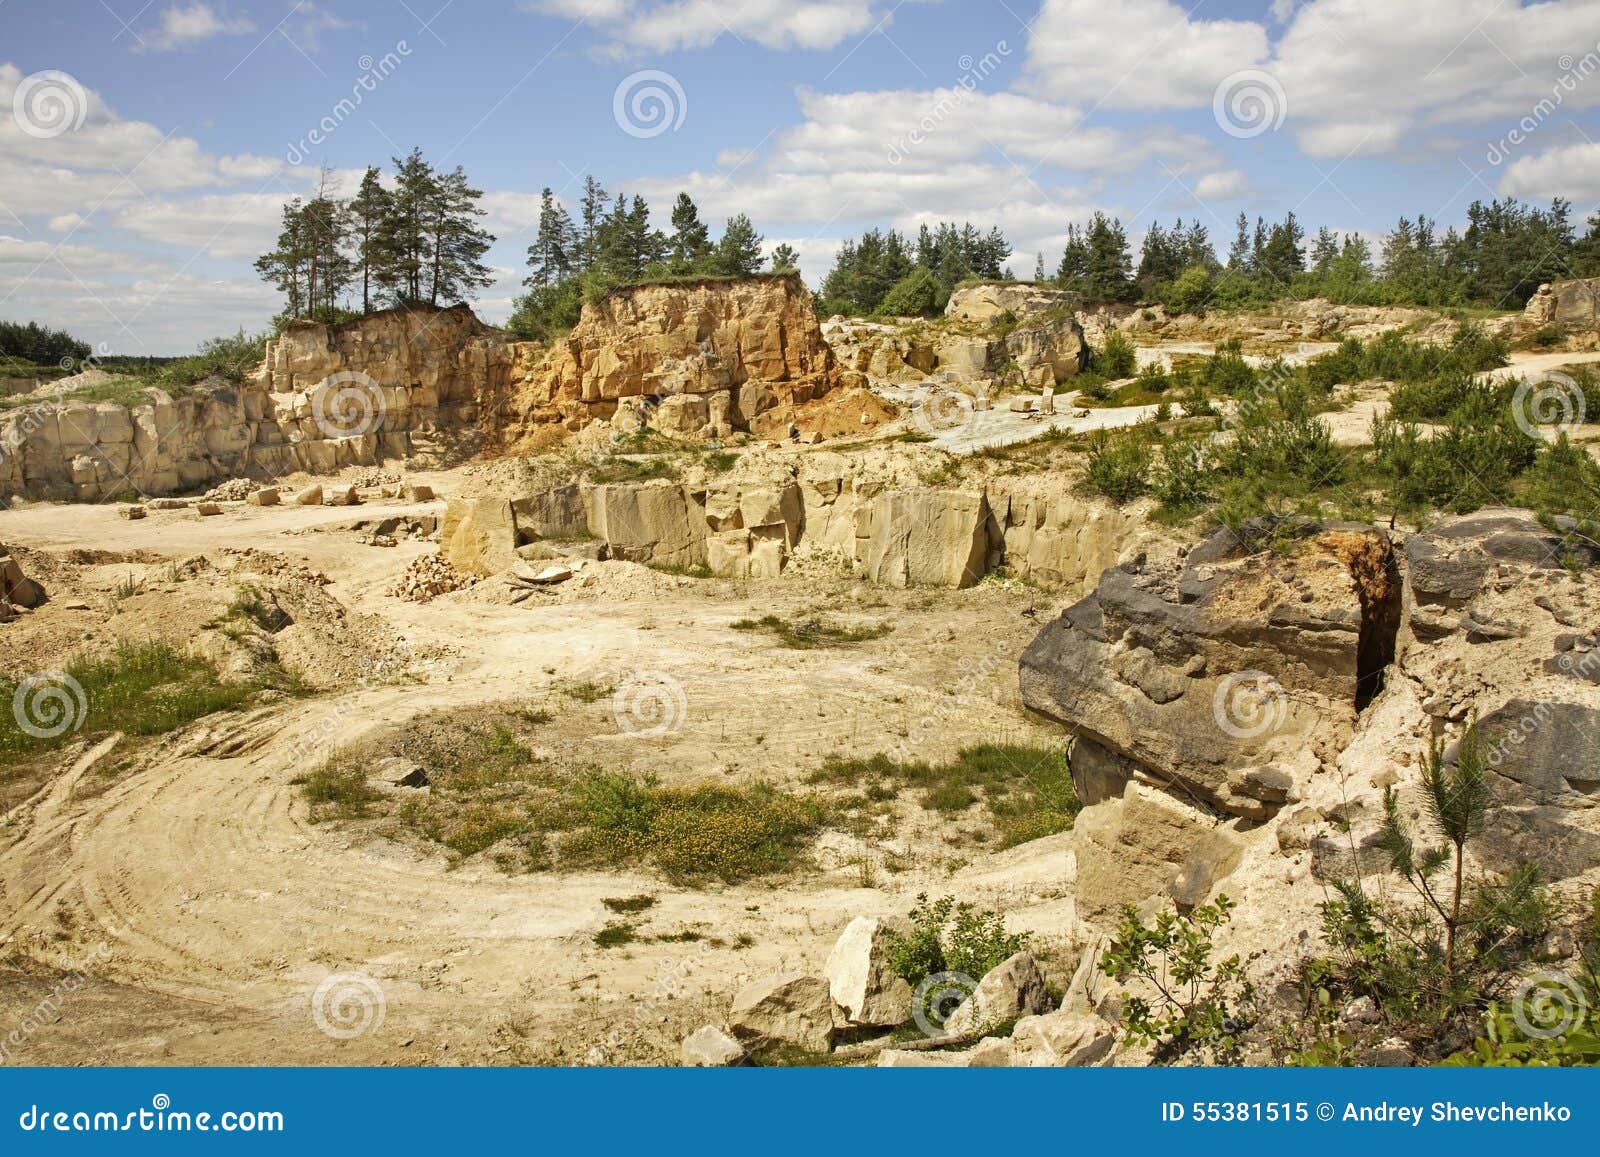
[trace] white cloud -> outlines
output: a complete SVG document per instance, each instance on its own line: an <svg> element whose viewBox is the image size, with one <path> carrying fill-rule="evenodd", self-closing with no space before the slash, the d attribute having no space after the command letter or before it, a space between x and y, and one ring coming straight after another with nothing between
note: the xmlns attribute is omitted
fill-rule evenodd
<svg viewBox="0 0 1600 1157"><path fill-rule="evenodd" d="M1599 0L1553 0L1528 5L1499 0L1309 0L1274 3L1271 15L1285 27L1273 43L1264 23L1202 19L1169 0L1132 0L1109 7L1096 0L1045 0L1028 49L1028 84L1036 94L1097 108L1208 109L1223 81L1244 70L1264 70L1281 86L1289 130L1303 151L1315 157L1386 154L1411 146L1419 136L1444 124L1515 122L1545 101L1570 113L1600 104Z"/></svg>
<svg viewBox="0 0 1600 1157"><path fill-rule="evenodd" d="M1030 40L1027 64L1029 87L1040 95L1110 108L1169 108L1208 105L1219 80L1236 70L1258 66L1268 55L1268 35L1261 25L1246 21L1193 19L1184 8L1167 0L1122 0L1112 5L1100 0L1045 0Z"/></svg>
<svg viewBox="0 0 1600 1157"><path fill-rule="evenodd" d="M1227 199L1239 197L1249 190L1250 182L1244 173L1238 170L1228 170L1207 173L1192 185L1195 196L1202 200Z"/></svg>
<svg viewBox="0 0 1600 1157"><path fill-rule="evenodd" d="M208 3L196 2L188 5L174 4L161 11L158 26L154 31L140 34L132 43L133 51L163 51L186 47L220 36L249 33L255 29L248 16L220 13Z"/></svg>
<svg viewBox="0 0 1600 1157"><path fill-rule="evenodd" d="M895 5L886 0L533 0L532 10L595 24L626 48L667 51L708 46L724 34L775 49L827 50L836 47L848 37L865 35L891 19Z"/></svg>
<svg viewBox="0 0 1600 1157"><path fill-rule="evenodd" d="M1559 196L1591 205L1600 200L1600 143L1580 142L1516 160L1506 170L1499 183L1499 191L1504 194L1543 200Z"/></svg>

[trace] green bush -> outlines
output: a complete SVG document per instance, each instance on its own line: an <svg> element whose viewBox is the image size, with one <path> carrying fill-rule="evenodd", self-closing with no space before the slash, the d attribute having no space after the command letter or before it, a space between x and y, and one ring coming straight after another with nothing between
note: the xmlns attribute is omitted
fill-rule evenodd
<svg viewBox="0 0 1600 1157"><path fill-rule="evenodd" d="M1152 471L1150 490L1168 513L1181 514L1192 512L1215 500L1215 468L1209 447L1204 441L1187 439L1165 443Z"/></svg>
<svg viewBox="0 0 1600 1157"><path fill-rule="evenodd" d="M62 692L55 704L77 723L54 736L40 737L22 731L16 711L0 712L0 766L63 745L79 735L116 731L139 737L165 734L214 712L238 708L264 689L279 687L290 689L278 671L256 679L238 682L222 682L215 666L205 659L181 653L165 641L119 644L105 657L73 659L64 672L83 691L81 700L70 693L70 684L44 677L33 694L24 692L24 703L54 687ZM0 699L10 705L19 691L19 683L0 678Z"/></svg>
<svg viewBox="0 0 1600 1157"><path fill-rule="evenodd" d="M1126 502L1138 497L1148 490L1152 455L1149 447L1142 437L1134 436L1113 437L1103 430L1091 434L1088 447L1087 482L1091 489L1117 502Z"/></svg>
<svg viewBox="0 0 1600 1157"><path fill-rule="evenodd" d="M1071 829L1080 808L1066 754L1062 749L1010 744L984 744L960 749L954 759L943 762L896 759L883 753L863 759L829 758L809 781L862 788L868 797L893 798L901 785L922 789L922 805L934 811L966 810L981 798L994 822L1001 847L1009 847Z"/></svg>
<svg viewBox="0 0 1600 1157"><path fill-rule="evenodd" d="M1113 330L1107 335L1103 348L1094 352L1089 366L1106 379L1115 380L1131 377L1136 373L1137 359L1135 348L1129 339L1119 331Z"/></svg>
<svg viewBox="0 0 1600 1157"><path fill-rule="evenodd" d="M931 903L925 893L918 895L909 915L911 931L890 930L886 935L887 961L895 973L914 986L929 977L948 972L960 973L976 980L1025 947L1031 938L1027 933L1008 934L999 914L947 896Z"/></svg>
<svg viewBox="0 0 1600 1157"><path fill-rule="evenodd" d="M1153 1045L1157 1061L1168 1061L1192 1054L1203 1062L1229 1063L1238 1061L1240 1035L1249 1022L1254 993L1238 955L1214 962L1216 930L1228 922L1236 905L1223 894L1212 904L1199 906L1186 915L1163 911L1147 928L1134 905L1125 906L1118 928L1100 961L1101 971L1121 985L1136 978L1144 992L1124 994L1123 1025L1132 1043Z"/></svg>

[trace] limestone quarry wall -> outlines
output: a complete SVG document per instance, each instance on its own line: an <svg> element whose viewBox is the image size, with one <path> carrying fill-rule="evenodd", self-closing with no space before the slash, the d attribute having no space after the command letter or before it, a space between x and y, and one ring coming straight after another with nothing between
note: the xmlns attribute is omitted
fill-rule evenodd
<svg viewBox="0 0 1600 1157"><path fill-rule="evenodd" d="M898 489L841 472L776 479L730 480L695 488L667 482L564 486L526 498L485 497L451 500L443 526L441 551L456 569L482 576L500 573L522 557L546 557L545 544L604 543L610 556L664 568L703 569L721 578L776 578L801 553L823 553L845 563L871 583L890 586L968 587L995 570L1044 584L1082 589L1121 560L1141 533L1140 521L1108 504L1085 501L1052 488L1010 482L972 489Z"/></svg>
<svg viewBox="0 0 1600 1157"><path fill-rule="evenodd" d="M264 364L241 384L207 383L181 396L150 389L138 405L60 399L90 382L70 380L0 414L0 497L95 501L128 494L163 495L238 476L274 478L301 471L319 474L390 459L435 458L451 446L504 452L536 446L556 434L613 418L623 405L667 432L716 434L738 428L785 429L796 407L824 395L842 379L797 275L631 287L586 306L577 328L553 347L518 341L478 320L468 307L393 309L334 326L299 321L268 343Z"/></svg>
<svg viewBox="0 0 1600 1157"><path fill-rule="evenodd" d="M651 424L664 432L726 436L735 427L764 432L788 424L796 407L825 395L844 379L815 318L810 296L797 274L733 280L712 279L626 288L585 306L578 325L540 360L525 359L502 384L494 382L498 448L515 448L554 423L576 431L596 419L611 420L620 408L648 409Z"/></svg>

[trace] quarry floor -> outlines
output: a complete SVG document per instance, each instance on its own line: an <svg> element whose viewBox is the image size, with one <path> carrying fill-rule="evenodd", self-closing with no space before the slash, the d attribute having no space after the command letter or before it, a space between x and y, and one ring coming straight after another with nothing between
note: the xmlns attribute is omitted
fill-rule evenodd
<svg viewBox="0 0 1600 1157"><path fill-rule="evenodd" d="M199 723L107 789L79 790L100 752L93 751L0 818L0 1029L32 1025L8 1062L34 1064L360 1064L673 1063L681 1037L721 1015L742 981L775 971L818 971L840 929L856 914L904 911L919 890L950 891L1018 915L1012 923L1064 941L1072 924L1070 835L996 853L973 847L931 821L875 848L837 832L823 836L814 869L730 887L674 888L647 871L509 875L474 859L452 867L442 854L310 821L294 779L328 749L421 714L531 698L555 715L550 743L582 745L605 765L683 778L797 783L829 753L874 754L910 737L917 755L936 759L972 742L1060 743L1060 732L1024 717L1016 691L1015 657L1066 597L989 583L968 591L885 591L827 575L744 584L647 574L599 584L597 592L515 607L461 592L423 604L384 594L412 558L436 548L420 542L384 549L358 544L351 518L442 509L379 501L361 509L231 506L221 518L168 510L128 523L112 507L39 505L0 513L0 542L50 551L87 547L131 558L86 569L80 590L58 590L6 643L39 646L29 663L45 663L106 626L109 594L124 577L200 553L221 558L228 548L275 552L329 576L328 592L352 613L377 616L410 646L434 656L420 682L364 684ZM625 679L640 672L665 674L683 689L679 729L654 737L626 733L607 699L582 704L558 690L575 679ZM821 608L893 626L884 638L847 648L792 651L765 633L727 629L744 616L809 614ZM383 1019L348 1039L321 1031L312 1012L317 987L333 973L375 980ZM654 895L635 944L602 950L593 936L615 918L603 899ZM120 612L181 632L151 597ZM448 496L460 477L412 475ZM64 994L63 977L80 969L90 978ZM860 860L893 864L864 875ZM702 932L699 943L660 938Z"/></svg>

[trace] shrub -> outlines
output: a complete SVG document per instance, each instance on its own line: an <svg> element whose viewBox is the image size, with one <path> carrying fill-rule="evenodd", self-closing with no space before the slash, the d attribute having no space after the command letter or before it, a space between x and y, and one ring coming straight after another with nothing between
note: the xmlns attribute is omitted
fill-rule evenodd
<svg viewBox="0 0 1600 1157"><path fill-rule="evenodd" d="M1386 791L1380 840L1392 868L1412 887L1419 903L1409 905L1368 895L1360 880L1336 883L1337 898L1322 904L1324 936L1336 955L1307 966L1307 990L1340 999L1370 996L1386 1018L1426 1054L1437 1055L1502 994L1519 965L1533 953L1550 925L1553 910L1537 869L1529 865L1502 878L1466 875L1466 846L1483 831L1491 796L1487 781L1489 754L1474 719L1462 737L1454 764L1447 762L1442 746L1435 743L1422 769L1423 808L1443 842L1422 845L1402 815L1394 789Z"/></svg>
<svg viewBox="0 0 1600 1157"><path fill-rule="evenodd" d="M1133 344L1122 332L1114 330L1107 335L1103 348L1092 355L1090 366L1105 378L1114 380L1132 377L1137 369L1137 358Z"/></svg>
<svg viewBox="0 0 1600 1157"><path fill-rule="evenodd" d="M1184 513L1196 510L1212 501L1215 470L1210 450L1205 442L1196 439L1167 442L1162 448L1151 478L1151 491L1168 513Z"/></svg>
<svg viewBox="0 0 1600 1157"><path fill-rule="evenodd" d="M1088 447L1087 482L1091 489L1119 503L1129 501L1145 493L1148 488L1148 476L1151 464L1151 453L1148 444L1140 437L1114 438L1102 430L1092 433Z"/></svg>
<svg viewBox="0 0 1600 1157"><path fill-rule="evenodd" d="M1201 378L1202 383L1212 395L1242 398L1247 397L1258 389L1259 380L1256 372L1243 357L1238 338L1221 344L1205 364Z"/></svg>
<svg viewBox="0 0 1600 1157"><path fill-rule="evenodd" d="M919 894L909 914L910 932L891 930L885 935L889 967L914 987L929 977L951 971L977 980L1029 944L1028 933L1007 934L1001 915L946 896L930 903L927 894Z"/></svg>
<svg viewBox="0 0 1600 1157"><path fill-rule="evenodd" d="M1157 1060L1171 1060L1192 1052L1211 1063L1226 1063L1238 1060L1240 1031L1245 1027L1254 993L1238 955L1214 963L1214 933L1230 920L1235 904L1222 894L1211 904L1198 907L1186 915L1163 911L1147 928L1134 905L1126 905L1117 931L1100 960L1101 971L1120 984L1137 977L1149 995L1124 993L1123 1024L1132 1042L1153 1045Z"/></svg>

